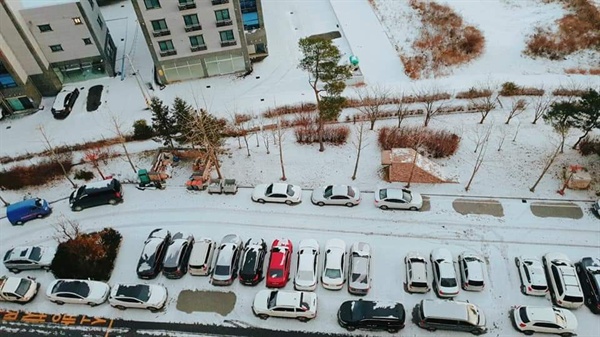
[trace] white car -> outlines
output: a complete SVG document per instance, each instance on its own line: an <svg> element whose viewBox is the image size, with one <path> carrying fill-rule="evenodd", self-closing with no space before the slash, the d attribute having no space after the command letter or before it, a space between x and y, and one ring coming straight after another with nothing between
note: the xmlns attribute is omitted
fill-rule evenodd
<svg viewBox="0 0 600 337"><path fill-rule="evenodd" d="M392 209L397 209L417 211L421 209L423 205L423 201L422 196L418 193L412 192L407 189L379 188L375 192L374 198L375 202L375 206L383 210Z"/></svg>
<svg viewBox="0 0 600 337"><path fill-rule="evenodd" d="M15 302L22 304L26 303L32 300L36 295L40 286L40 283L36 282L35 279L29 277L25 278L13 277L0 277L0 301Z"/></svg>
<svg viewBox="0 0 600 337"><path fill-rule="evenodd" d="M521 282L521 292L526 295L539 296L545 296L548 291L548 286L543 266L540 260L536 258L522 256L522 257L515 257L515 263L518 269Z"/></svg>
<svg viewBox="0 0 600 337"><path fill-rule="evenodd" d="M316 288L318 280L317 274L319 261L320 248L318 242L314 239L306 239L299 242L297 270L294 280L294 289L302 291L314 291Z"/></svg>
<svg viewBox="0 0 600 337"><path fill-rule="evenodd" d="M256 295L252 307L254 314L262 319L266 319L270 317L293 318L305 322L316 317L317 311L317 295L312 292L286 291L277 290L261 290Z"/></svg>
<svg viewBox="0 0 600 337"><path fill-rule="evenodd" d="M112 288L109 298L110 305L116 308L123 310L127 308L134 308L147 309L153 312L161 310L165 305L167 298L167 290L164 286L152 284L115 284Z"/></svg>
<svg viewBox="0 0 600 337"><path fill-rule="evenodd" d="M340 290L344 285L346 279L345 272L346 245L345 242L339 239L331 239L326 242L324 263L321 277L321 281L324 288L331 290Z"/></svg>
<svg viewBox="0 0 600 337"><path fill-rule="evenodd" d="M51 282L46 291L46 295L50 301L60 305L65 303L80 304L87 304L91 306L95 306L105 302L109 294L110 288L108 284L98 281L71 279L59 279Z"/></svg>
<svg viewBox="0 0 600 337"><path fill-rule="evenodd" d="M568 257L561 253L548 253L543 257L542 261L545 266L549 280L550 292L553 302L558 306L566 308L575 309L581 307L584 303L584 294L578 277L574 265Z"/></svg>
<svg viewBox="0 0 600 337"><path fill-rule="evenodd" d="M484 259L480 256L474 253L465 251L459 255L458 260L462 281L462 289L469 291L483 291L485 285L484 278L484 270L486 267Z"/></svg>
<svg viewBox="0 0 600 337"><path fill-rule="evenodd" d="M330 205L340 205L350 207L358 205L361 200L361 195L359 190L353 186L343 185L328 185L326 186L320 187L313 190L311 198L312 203L319 206Z"/></svg>
<svg viewBox="0 0 600 337"><path fill-rule="evenodd" d="M371 287L371 271L370 273L371 265L372 251L369 244L364 242L357 242L351 245L348 274L349 275L348 288L349 293L356 295L366 295Z"/></svg>
<svg viewBox="0 0 600 337"><path fill-rule="evenodd" d="M244 248L242 239L237 234L230 234L223 237L219 246L215 265L211 279L211 284L218 286L224 286L231 285L237 276L241 254Z"/></svg>
<svg viewBox="0 0 600 337"><path fill-rule="evenodd" d="M405 258L406 276L406 291L410 293L427 293L430 289L427 276L427 261L425 257L420 254L416 252L408 252Z"/></svg>
<svg viewBox="0 0 600 337"><path fill-rule="evenodd" d="M56 251L56 247L34 246L21 246L19 247L12 248L5 252L3 260L6 269L14 273L18 273L24 270L40 269L49 270Z"/></svg>
<svg viewBox="0 0 600 337"><path fill-rule="evenodd" d="M257 185L254 189L251 197L253 201L261 203L269 202L276 203L284 203L289 205L301 203L302 191L301 186L284 183L273 183L271 184L263 184Z"/></svg>
<svg viewBox="0 0 600 337"><path fill-rule="evenodd" d="M430 258L432 265L434 280L433 285L438 296L442 298L448 298L457 296L459 292L459 287L451 253L446 248L439 248L433 250L430 256Z"/></svg>
<svg viewBox="0 0 600 337"><path fill-rule="evenodd" d="M531 335L535 332L555 334L563 336L575 336L578 323L576 317L571 311L564 309L552 307L526 306L517 306L511 310L511 318L514 324L513 325L517 330L527 335Z"/></svg>

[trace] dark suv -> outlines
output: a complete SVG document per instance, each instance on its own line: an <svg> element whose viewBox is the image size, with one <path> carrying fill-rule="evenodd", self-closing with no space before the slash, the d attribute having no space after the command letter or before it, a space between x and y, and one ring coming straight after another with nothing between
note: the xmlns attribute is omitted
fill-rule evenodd
<svg viewBox="0 0 600 337"><path fill-rule="evenodd" d="M584 257L581 261L575 264L576 270L580 280L585 299L585 305L588 306L591 311L596 314L600 314L600 258Z"/></svg>
<svg viewBox="0 0 600 337"><path fill-rule="evenodd" d="M53 106L51 111L55 119L65 119L70 113L80 93L79 89L71 87L65 86L58 94L56 98Z"/></svg>
<svg viewBox="0 0 600 337"><path fill-rule="evenodd" d="M397 332L404 327L405 321L405 311L403 305L397 302L385 303L380 303L372 301L359 299L361 300L352 300L344 302L340 307L338 313L338 323L349 331L357 329L374 330L386 330L391 333Z"/></svg>
<svg viewBox="0 0 600 337"><path fill-rule="evenodd" d="M187 273L190 255L194 244L194 238L192 234L187 235L180 232L174 234L168 248L164 259L162 272L165 277L172 279L176 279L180 278Z"/></svg>
<svg viewBox="0 0 600 337"><path fill-rule="evenodd" d="M69 202L70 206L73 211L81 211L82 209L105 204L115 205L123 201L123 192L121 183L116 179L112 178L107 180L99 181L84 185L72 192L69 198Z"/></svg>
<svg viewBox="0 0 600 337"><path fill-rule="evenodd" d="M171 235L169 231L164 229L159 228L152 231L144 243L144 247L141 254L139 261L138 260L137 273L138 277L144 279L153 279L160 273L165 252L171 241Z"/></svg>
<svg viewBox="0 0 600 337"><path fill-rule="evenodd" d="M243 254L239 275L240 283L253 286L259 283L263 278L264 258L265 260L267 246L263 239L249 239L246 243Z"/></svg>

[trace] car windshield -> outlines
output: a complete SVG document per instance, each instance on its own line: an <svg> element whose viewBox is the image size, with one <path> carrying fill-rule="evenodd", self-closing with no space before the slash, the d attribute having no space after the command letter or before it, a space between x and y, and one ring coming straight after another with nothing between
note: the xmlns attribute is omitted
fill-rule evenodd
<svg viewBox="0 0 600 337"><path fill-rule="evenodd" d="M482 316L480 316L477 308L473 305L468 305L468 320L474 325L478 325L482 322L481 321Z"/></svg>
<svg viewBox="0 0 600 337"><path fill-rule="evenodd" d="M294 196L295 194L294 190L293 189L293 185L288 184L287 187L287 195L290 196Z"/></svg>
<svg viewBox="0 0 600 337"><path fill-rule="evenodd" d="M529 316L528 318L526 307L520 307L519 310L519 316L521 321L525 323L529 323L530 321Z"/></svg>
<svg viewBox="0 0 600 337"><path fill-rule="evenodd" d="M284 272L283 269L272 269L268 271L271 278L279 278L283 277Z"/></svg>
<svg viewBox="0 0 600 337"><path fill-rule="evenodd" d="M226 265L217 265L216 264L214 273L217 275L229 275L230 271L230 266Z"/></svg>
<svg viewBox="0 0 600 337"><path fill-rule="evenodd" d="M456 279L454 278L441 278L441 286L446 287L455 287L457 286Z"/></svg>
<svg viewBox="0 0 600 337"><path fill-rule="evenodd" d="M79 295L83 297L87 297L90 292L90 288L87 282L79 281L58 281L51 291L54 293L60 293L64 292L69 293L74 293Z"/></svg>
<svg viewBox="0 0 600 337"><path fill-rule="evenodd" d="M297 279L301 280L305 280L308 281L313 279L313 272L308 270L298 270L297 275Z"/></svg>
<svg viewBox="0 0 600 337"><path fill-rule="evenodd" d="M387 189L382 189L380 190L379 191L379 197L382 201L383 200L387 198Z"/></svg>
<svg viewBox="0 0 600 337"><path fill-rule="evenodd" d="M36 246L31 248L31 251L29 255L29 259L35 261L40 261L42 254L42 250L41 248Z"/></svg>
<svg viewBox="0 0 600 337"><path fill-rule="evenodd" d="M339 269L331 269L327 268L325 271L325 275L326 277L334 279L341 278L341 270Z"/></svg>
<svg viewBox="0 0 600 337"><path fill-rule="evenodd" d="M253 274L255 271L257 256L256 252L253 250L251 250L246 253L246 257L241 272L243 274Z"/></svg>
<svg viewBox="0 0 600 337"><path fill-rule="evenodd" d="M412 200L412 196L410 192L404 190L403 193L403 199L407 202L411 202Z"/></svg>
<svg viewBox="0 0 600 337"><path fill-rule="evenodd" d="M347 194L348 196L353 198L354 196L355 198L355 191L351 188L353 187L348 186L347 189Z"/></svg>
<svg viewBox="0 0 600 337"><path fill-rule="evenodd" d="M272 291L268 299L267 306L268 308L272 308L276 306L277 292L278 291Z"/></svg>
<svg viewBox="0 0 600 337"><path fill-rule="evenodd" d="M333 188L334 187L330 185L325 188L323 196L324 198L328 198L332 196Z"/></svg>
<svg viewBox="0 0 600 337"><path fill-rule="evenodd" d="M365 274L359 273L353 273L351 276L352 282L356 282L364 284L366 284L368 283L368 279Z"/></svg>
<svg viewBox="0 0 600 337"><path fill-rule="evenodd" d="M147 285L139 284L137 285L123 285L119 286L116 295L118 297L122 297L135 298L140 300L144 302L148 301L150 297L150 287Z"/></svg>
<svg viewBox="0 0 600 337"><path fill-rule="evenodd" d="M26 293L29 289L31 284L31 280L23 278L24 279L21 279L17 288L15 291L15 294L18 295L19 298L22 298Z"/></svg>

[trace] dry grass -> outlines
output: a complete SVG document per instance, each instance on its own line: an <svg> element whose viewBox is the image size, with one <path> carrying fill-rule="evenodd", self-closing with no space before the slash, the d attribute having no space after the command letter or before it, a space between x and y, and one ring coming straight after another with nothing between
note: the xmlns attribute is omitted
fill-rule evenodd
<svg viewBox="0 0 600 337"><path fill-rule="evenodd" d="M566 74L570 74L589 75L600 75L600 68L592 68L588 69L580 68L568 68L564 70Z"/></svg>
<svg viewBox="0 0 600 337"><path fill-rule="evenodd" d="M286 105L278 107L274 109L269 109L261 115L266 118L272 118L281 115L293 114L298 113L308 113L316 111L317 107L315 103L307 102L303 102L298 104L292 105Z"/></svg>
<svg viewBox="0 0 600 337"><path fill-rule="evenodd" d="M433 130L429 128L421 127L403 127L399 128L391 127L384 127L379 130L378 137L378 142L381 149L385 150L389 150L393 148L420 148L425 149L428 155L434 158L444 158L452 155L457 151L460 141L460 136L444 130Z"/></svg>
<svg viewBox="0 0 600 337"><path fill-rule="evenodd" d="M485 40L483 35L477 28L465 24L460 16L449 7L432 1L425 2L417 0L410 0L410 6L420 14L422 24L422 28L417 39L413 44L416 54L412 56L401 55L401 59L404 65L406 74L412 79L416 79L426 76L437 74L444 68L466 63L479 56L483 51Z"/></svg>
<svg viewBox="0 0 600 337"><path fill-rule="evenodd" d="M513 82L506 82L502 84L499 94L501 96L542 96L545 91L541 89L530 87L523 87L519 86Z"/></svg>
<svg viewBox="0 0 600 337"><path fill-rule="evenodd" d="M586 137L582 139L578 147L579 152L584 156L589 156L587 155L595 154L600 155L600 138L596 137L594 137L586 136Z"/></svg>
<svg viewBox="0 0 600 337"><path fill-rule="evenodd" d="M2 187L11 190L17 190L27 186L40 186L46 184L51 181L63 176L63 172L59 163L52 160L47 159L37 164L29 166L16 166L6 171L0 172L0 180ZM70 155L66 155L61 159L61 163L68 173L72 167L72 158Z"/></svg>
<svg viewBox="0 0 600 337"><path fill-rule="evenodd" d="M337 145L341 145L346 143L350 132L350 128L345 125L325 125L323 129L323 141L327 143ZM308 144L315 143L319 142L319 139L317 129L315 125L307 127L299 127L295 128L294 133L297 142L303 144Z"/></svg>
<svg viewBox="0 0 600 337"><path fill-rule="evenodd" d="M455 95L457 99L473 99L478 98L489 97L492 95L492 91L488 89L478 89L474 87L473 87L469 89L470 90L459 92Z"/></svg>
<svg viewBox="0 0 600 337"><path fill-rule="evenodd" d="M562 59L568 55L581 50L590 49L600 50L600 11L588 0L562 0L561 2L565 8L571 12L555 22L559 26L555 32L548 29L537 27L534 33L529 39L525 53L533 56L544 57L553 60L557 60Z"/></svg>
<svg viewBox="0 0 600 337"><path fill-rule="evenodd" d="M563 96L576 97L580 97L588 91L589 90L577 89L559 88L554 90L552 93L555 96Z"/></svg>

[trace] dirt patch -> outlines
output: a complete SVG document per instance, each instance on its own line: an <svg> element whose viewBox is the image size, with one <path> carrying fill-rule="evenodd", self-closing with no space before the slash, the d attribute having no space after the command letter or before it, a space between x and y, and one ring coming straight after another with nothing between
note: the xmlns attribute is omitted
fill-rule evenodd
<svg viewBox="0 0 600 337"><path fill-rule="evenodd" d="M430 197L423 196L423 204L421 210L420 208L420 212L424 212L429 211L431 210L431 206Z"/></svg>
<svg viewBox="0 0 600 337"><path fill-rule="evenodd" d="M176 308L179 310L187 313L198 312L215 312L223 316L225 316L233 310L236 302L236 297L235 293L231 292L204 291L190 290L184 290L179 293Z"/></svg>
<svg viewBox="0 0 600 337"><path fill-rule="evenodd" d="M549 217L562 218L575 219L579 219L583 217L583 211L580 207L573 203L568 202L558 203L553 203L533 202L530 206L531 211L535 216L545 218Z"/></svg>
<svg viewBox="0 0 600 337"><path fill-rule="evenodd" d="M455 199L452 204L455 211L463 215L471 214L484 215L490 215L496 217L503 217L504 215L502 206L500 202L496 200L487 200L465 199Z"/></svg>

